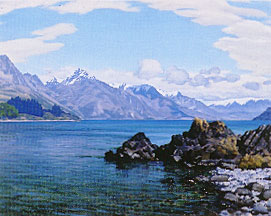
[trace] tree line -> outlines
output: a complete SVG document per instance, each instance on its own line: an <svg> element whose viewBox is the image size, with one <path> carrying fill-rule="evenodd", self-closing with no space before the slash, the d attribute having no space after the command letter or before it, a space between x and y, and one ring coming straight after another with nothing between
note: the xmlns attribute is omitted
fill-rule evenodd
<svg viewBox="0 0 271 216"><path fill-rule="evenodd" d="M59 117L60 117L62 113L64 113L60 107L61 106L59 106L55 104L51 109L43 109L42 106L37 100L33 99L23 99L19 97L14 97L16 98L12 98L5 103L0 103L0 117L1 119L6 118L14 118L18 117L19 113L27 114L39 117L43 117L45 113L45 112L49 112L53 114L54 116Z"/></svg>

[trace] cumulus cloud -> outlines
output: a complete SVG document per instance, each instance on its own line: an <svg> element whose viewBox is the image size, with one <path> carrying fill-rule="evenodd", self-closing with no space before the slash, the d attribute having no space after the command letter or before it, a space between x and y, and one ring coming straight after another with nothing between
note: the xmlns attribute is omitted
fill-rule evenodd
<svg viewBox="0 0 271 216"><path fill-rule="evenodd" d="M240 76L238 74L234 74L230 72L226 71L220 71L222 70L218 67L213 67L209 69L208 70L204 69L199 72L199 73L195 75L193 79L191 80L190 85L195 86L200 86L211 87L209 86L213 83L227 82L232 83L239 81L237 80L240 80Z"/></svg>
<svg viewBox="0 0 271 216"><path fill-rule="evenodd" d="M139 69L137 75L140 78L147 79L147 80L155 77L160 76L163 74L163 70L161 65L159 61L152 59L145 59L141 61L139 65Z"/></svg>
<svg viewBox="0 0 271 216"><path fill-rule="evenodd" d="M179 68L175 66L171 67L166 70L166 80L170 83L174 83L178 85L182 85L189 81L190 79L189 75L187 71Z"/></svg>
<svg viewBox="0 0 271 216"><path fill-rule="evenodd" d="M218 67L213 67L209 69L208 70L204 69L199 72L202 74L208 74L206 75L215 74L220 74L221 72L220 68Z"/></svg>
<svg viewBox="0 0 271 216"><path fill-rule="evenodd" d="M255 91L259 90L260 86L259 83L255 82L248 82L244 84L243 83L243 87L245 87L247 89Z"/></svg>
<svg viewBox="0 0 271 216"><path fill-rule="evenodd" d="M46 28L39 30L33 31L32 34L37 36L33 38L32 37L28 38L23 38L12 40L4 41L0 42L0 54L5 54L9 56L15 63L27 61L26 60L28 57L38 55L45 54L54 51L58 50L64 46L64 43L47 42L53 40L62 35L70 34L75 33L77 29L73 24L65 23L62 23Z"/></svg>
<svg viewBox="0 0 271 216"><path fill-rule="evenodd" d="M238 74L234 74L228 73L230 74L226 74L225 79L227 81L233 83L238 81L239 79L240 81L240 76Z"/></svg>
<svg viewBox="0 0 271 216"><path fill-rule="evenodd" d="M194 78L190 83L190 85L195 86L203 86L208 87L210 83L209 84L209 79L205 77L201 74L197 74Z"/></svg>

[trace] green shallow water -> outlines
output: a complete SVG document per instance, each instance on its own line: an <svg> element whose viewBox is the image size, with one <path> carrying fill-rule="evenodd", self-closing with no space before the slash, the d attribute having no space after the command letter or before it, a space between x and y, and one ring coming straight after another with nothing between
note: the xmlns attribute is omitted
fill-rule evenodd
<svg viewBox="0 0 271 216"><path fill-rule="evenodd" d="M155 143L159 145L169 143L172 134L177 134L189 129L191 121L84 121L80 122L38 122L16 123L0 123L0 215L7 215L183 215L187 214L206 215L213 211L217 211L217 201L214 193L205 189L202 185L192 184L188 181L200 171L190 171L174 167L165 166L161 163L157 162L130 165L124 169L119 169L115 164L105 162L103 158L105 152L118 147L124 141L137 132L142 131ZM242 133L248 129L253 129L264 122L240 121L225 122L237 133ZM161 183L161 179L172 178L177 182L172 185Z"/></svg>

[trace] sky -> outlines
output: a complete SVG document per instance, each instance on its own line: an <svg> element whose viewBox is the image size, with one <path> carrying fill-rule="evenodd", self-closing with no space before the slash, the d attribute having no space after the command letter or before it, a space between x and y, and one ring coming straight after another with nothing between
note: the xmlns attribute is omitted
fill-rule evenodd
<svg viewBox="0 0 271 216"><path fill-rule="evenodd" d="M61 81L72 74L77 68L82 68L95 77L116 87L123 84L129 85L151 84L165 94L175 94L180 91L183 95L195 98L209 104L223 104L234 101L243 103L250 99L271 99L271 0L121 0L0 0L0 53L8 56L23 73L37 74L44 83L54 77Z"/></svg>

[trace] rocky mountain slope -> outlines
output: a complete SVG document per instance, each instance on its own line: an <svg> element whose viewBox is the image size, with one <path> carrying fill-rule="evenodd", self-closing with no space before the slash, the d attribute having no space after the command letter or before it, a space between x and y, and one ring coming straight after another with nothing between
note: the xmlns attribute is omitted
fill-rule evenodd
<svg viewBox="0 0 271 216"><path fill-rule="evenodd" d="M271 107L268 108L262 113L258 116L253 119L254 120L263 120L267 121L271 120Z"/></svg>
<svg viewBox="0 0 271 216"><path fill-rule="evenodd" d="M168 96L160 94L153 86L147 85L142 85L125 88L124 87L114 88L108 84L98 80L94 77L89 75L86 71L79 69L75 71L73 75L60 82L54 79L44 85L36 75L26 74L22 74L14 65L7 56L3 55L0 58L0 101L6 101L13 97L19 96L25 98L34 98L46 108L50 107L54 104L61 105L66 111L71 112L83 119L170 119L174 120L189 119L196 117L204 118L210 120L250 120L264 112L271 104L270 100L249 101L242 105L235 102L226 106L218 105L214 105L208 106L197 100L183 95L179 92L176 96Z"/></svg>
<svg viewBox="0 0 271 216"><path fill-rule="evenodd" d="M22 74L15 66L6 55L1 55L0 58L0 101L6 101L13 97L19 96L25 98L32 98L38 100L45 108L50 107L54 104L59 104L55 98L55 93L48 90L41 81L36 75L26 74Z"/></svg>
<svg viewBox="0 0 271 216"><path fill-rule="evenodd" d="M192 117L186 114L172 101L164 97L153 88L149 89L156 94L150 95L146 95L138 94L131 89L126 90L122 88L114 88L105 83L98 80L88 75L86 71L79 69L72 75L60 83L55 80L47 82L46 86L58 95L56 98L59 102L73 110L83 118L86 119L183 119Z"/></svg>

